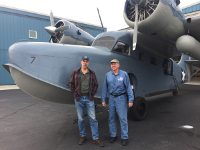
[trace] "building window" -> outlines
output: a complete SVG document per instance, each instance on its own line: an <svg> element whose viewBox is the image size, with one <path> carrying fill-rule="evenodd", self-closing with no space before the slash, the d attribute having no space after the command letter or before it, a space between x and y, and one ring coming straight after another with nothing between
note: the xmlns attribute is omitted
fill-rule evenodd
<svg viewBox="0 0 200 150"><path fill-rule="evenodd" d="M37 31L29 30L29 38L37 39Z"/></svg>

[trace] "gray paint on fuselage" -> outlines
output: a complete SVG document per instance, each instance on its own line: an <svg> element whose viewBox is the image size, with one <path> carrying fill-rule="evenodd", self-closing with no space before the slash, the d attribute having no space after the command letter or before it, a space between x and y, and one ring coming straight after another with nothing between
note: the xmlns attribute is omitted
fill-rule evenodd
<svg viewBox="0 0 200 150"><path fill-rule="evenodd" d="M19 43L12 46L9 50L9 56L21 56L21 58L17 57L17 59L12 59L11 64L16 64L12 67L18 66L21 70L20 71L32 77L44 82L69 91L68 84L69 79L71 74L73 70L80 67L81 56L87 55L90 59L90 63L89 68L95 71L98 80L99 86L96 96L100 98L101 94L101 91L106 72L111 71L110 66L110 60L115 58L120 61L120 69L130 73L134 74L138 83L137 87L134 87L136 96L144 96L150 93L171 89L172 89L174 85L171 75L165 75L162 66L162 64L166 58L162 57L158 55L152 54L141 49L138 49L129 56L122 54L112 52L108 49L103 47L89 47L79 46L65 45L46 43ZM137 52L144 52L144 61L140 61L137 56L132 56L139 53ZM157 59L157 65L150 64L150 57L153 57ZM18 60L23 59L24 61L18 64ZM34 59L33 63L31 57L35 57L35 61ZM15 47L14 51L11 50Z"/></svg>
<svg viewBox="0 0 200 150"><path fill-rule="evenodd" d="M175 17L178 17L181 21L185 21L185 17L183 13L182 14L182 10L179 5L178 7L176 4L176 0L160 0L160 2L164 4L169 6L169 7L172 11Z"/></svg>

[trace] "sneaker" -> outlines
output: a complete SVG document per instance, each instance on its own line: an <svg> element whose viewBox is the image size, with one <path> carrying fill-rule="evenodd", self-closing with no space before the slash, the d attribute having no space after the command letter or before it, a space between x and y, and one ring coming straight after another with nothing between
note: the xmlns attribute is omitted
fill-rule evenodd
<svg viewBox="0 0 200 150"><path fill-rule="evenodd" d="M81 137L79 141L79 145L83 145L86 140L86 136L82 137Z"/></svg>
<svg viewBox="0 0 200 150"><path fill-rule="evenodd" d="M114 137L110 137L110 143L114 143L116 141L117 137L118 136Z"/></svg>
<svg viewBox="0 0 200 150"><path fill-rule="evenodd" d="M93 143L94 143L100 147L104 147L105 146L103 142L102 142L98 139L94 140L93 139Z"/></svg>
<svg viewBox="0 0 200 150"><path fill-rule="evenodd" d="M122 144L123 146L127 146L128 144L128 139L122 139Z"/></svg>

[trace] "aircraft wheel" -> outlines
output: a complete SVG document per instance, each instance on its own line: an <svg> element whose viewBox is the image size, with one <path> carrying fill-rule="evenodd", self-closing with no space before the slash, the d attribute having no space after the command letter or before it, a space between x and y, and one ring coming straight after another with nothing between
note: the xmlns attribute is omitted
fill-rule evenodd
<svg viewBox="0 0 200 150"><path fill-rule="evenodd" d="M130 113L133 120L137 121L141 121L142 120L146 117L147 111L147 103L145 98L141 97L136 97L133 103L133 105L130 109Z"/></svg>
<svg viewBox="0 0 200 150"><path fill-rule="evenodd" d="M178 89L176 89L172 91L172 94L175 96L179 95L178 94Z"/></svg>

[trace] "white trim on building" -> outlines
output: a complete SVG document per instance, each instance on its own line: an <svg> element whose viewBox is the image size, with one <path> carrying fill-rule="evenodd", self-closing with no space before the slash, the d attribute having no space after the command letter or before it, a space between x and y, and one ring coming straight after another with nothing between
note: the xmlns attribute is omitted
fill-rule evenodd
<svg viewBox="0 0 200 150"><path fill-rule="evenodd" d="M183 14L185 15L185 18L191 18L189 17L199 16L200 14L200 10L198 11L187 13Z"/></svg>
<svg viewBox="0 0 200 150"><path fill-rule="evenodd" d="M21 9L13 7L2 5L0 3L0 7L9 8L7 9L12 9L25 12L32 13L44 16L48 16L48 17L51 15L36 12L23 9ZM96 25L89 23L79 21L66 18L55 16L54 17L54 18L58 18L62 20L66 20L70 21L84 24L98 27L102 27L103 26L97 25ZM106 27L104 26L104 28L108 28Z"/></svg>
<svg viewBox="0 0 200 150"><path fill-rule="evenodd" d="M192 4L182 7L181 8L183 9L196 5L200 3L200 1L199 1L197 2L196 2Z"/></svg>

